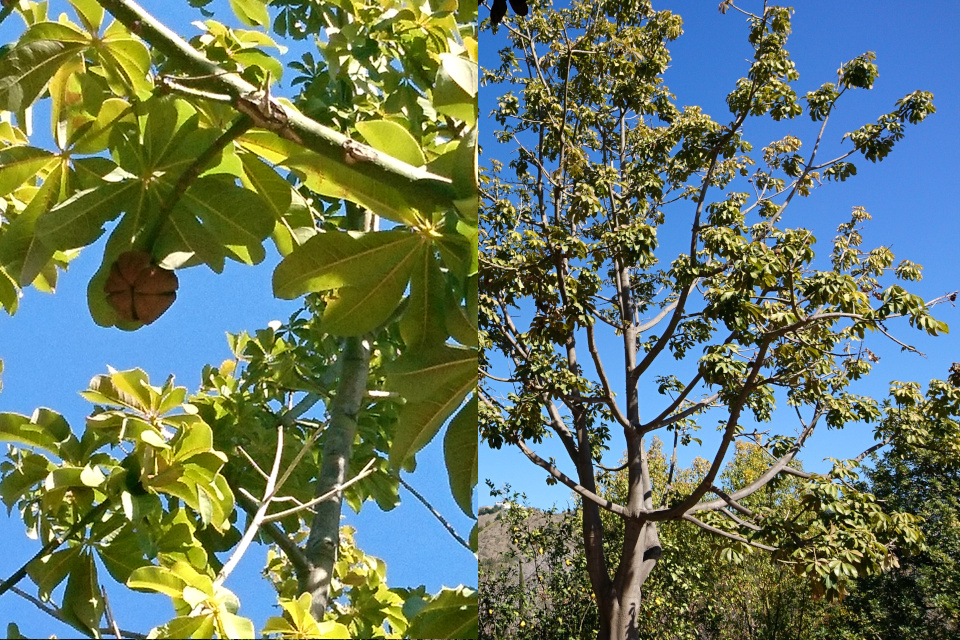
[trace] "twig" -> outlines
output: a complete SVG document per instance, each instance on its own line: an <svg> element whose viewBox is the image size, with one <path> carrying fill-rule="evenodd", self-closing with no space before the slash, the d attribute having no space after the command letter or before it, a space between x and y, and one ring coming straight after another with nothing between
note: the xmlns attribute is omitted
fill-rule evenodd
<svg viewBox="0 0 960 640"><path fill-rule="evenodd" d="M264 500L252 518L243 537L230 557L221 569L214 582L214 587L221 585L235 568L251 543L256 536L270 502L270 498L275 489L275 482L280 470L280 464L282 459L284 426L280 424L277 428L277 443L273 465L264 490Z"/></svg>
<svg viewBox="0 0 960 640"><path fill-rule="evenodd" d="M428 509L428 510L444 527L456 541L467 549L472 551L468 542L463 539L456 531L450 523L431 505L427 499L423 496L399 475L399 472L396 477L401 485L403 486Z"/></svg>
<svg viewBox="0 0 960 640"><path fill-rule="evenodd" d="M234 121L229 128L225 131L188 166L179 177L173 190L160 207L157 221L153 227L152 237L147 241L147 246L152 246L175 207L191 185L205 168L207 164L225 149L233 141L251 128L254 124L253 120L244 115L240 115Z"/></svg>
<svg viewBox="0 0 960 640"><path fill-rule="evenodd" d="M335 487L328 492L299 505L276 513L270 514L264 517L264 522L270 522L279 520L304 510L312 510L313 506L334 496L348 487L373 473L372 465L377 460L373 457L358 474L343 484Z"/></svg>
<svg viewBox="0 0 960 640"><path fill-rule="evenodd" d="M103 600L106 619L109 626L113 631L116 638L121 639L122 636L112 612L105 588L101 585L100 589Z"/></svg>
<svg viewBox="0 0 960 640"><path fill-rule="evenodd" d="M27 575L27 568L29 564L51 553L65 542L98 518L105 512L112 502L109 497L90 510L83 518L68 529L65 533L50 540L47 544L0 585L0 595L11 589Z"/></svg>

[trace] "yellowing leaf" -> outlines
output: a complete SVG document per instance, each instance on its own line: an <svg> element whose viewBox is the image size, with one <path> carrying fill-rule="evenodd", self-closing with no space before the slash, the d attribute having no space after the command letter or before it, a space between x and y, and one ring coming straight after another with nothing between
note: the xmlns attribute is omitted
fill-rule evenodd
<svg viewBox="0 0 960 640"><path fill-rule="evenodd" d="M422 166L426 163L423 153L418 143L408 130L398 123L388 120L372 120L357 122L356 127L366 140L368 144L376 150L381 151L413 166Z"/></svg>

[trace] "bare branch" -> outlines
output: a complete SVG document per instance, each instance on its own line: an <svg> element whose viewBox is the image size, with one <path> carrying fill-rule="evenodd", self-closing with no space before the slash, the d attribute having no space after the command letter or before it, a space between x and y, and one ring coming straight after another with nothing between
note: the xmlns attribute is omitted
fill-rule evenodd
<svg viewBox="0 0 960 640"><path fill-rule="evenodd" d="M711 533L766 551L777 551L777 548L750 541L740 536L722 530L707 524L690 515L684 515L681 519L694 523L699 527Z"/></svg>
<svg viewBox="0 0 960 640"><path fill-rule="evenodd" d="M469 543L460 536L455 529L444 517L441 513L434 508L427 499L423 496L412 486L397 474L396 476L401 485L413 494L441 524L456 541L468 550L472 552Z"/></svg>
<svg viewBox="0 0 960 640"><path fill-rule="evenodd" d="M590 491L561 472L552 464L544 460L529 448L522 439L518 439L517 443L519 447L528 458L537 465L546 470L549 474L586 499L600 507L623 517L629 517L628 511L622 506L612 502Z"/></svg>

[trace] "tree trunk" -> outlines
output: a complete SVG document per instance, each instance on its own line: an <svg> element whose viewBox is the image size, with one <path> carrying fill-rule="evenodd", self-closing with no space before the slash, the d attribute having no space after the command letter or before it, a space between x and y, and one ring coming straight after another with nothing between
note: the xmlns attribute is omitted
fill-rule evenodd
<svg viewBox="0 0 960 640"><path fill-rule="evenodd" d="M599 506L584 501L584 539L588 568L600 613L600 629L597 640L638 640L638 619L641 603L642 587L662 553L656 523L637 519L627 519L624 523L624 536L619 565L613 580L609 578L602 546L602 534L594 531L593 526L600 527ZM652 494L643 440L632 433L628 433L627 463L629 483L627 506L632 510L653 508Z"/></svg>

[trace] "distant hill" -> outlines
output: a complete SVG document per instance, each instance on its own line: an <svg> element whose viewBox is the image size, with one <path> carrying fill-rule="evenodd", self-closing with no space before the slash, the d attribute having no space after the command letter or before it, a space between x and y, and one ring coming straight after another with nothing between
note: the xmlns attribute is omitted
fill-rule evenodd
<svg viewBox="0 0 960 640"><path fill-rule="evenodd" d="M549 513L536 508L517 506L509 502L496 505L479 508L479 558L480 566L489 571L496 571L509 564L516 563L512 543L513 533L502 517L506 509L517 508L527 511L526 525L529 530L542 529L557 525L570 514L566 512ZM531 584L530 579L534 576L536 569L534 560L530 559L522 562L523 575L526 584ZM568 545L571 551L575 550L579 539L573 539Z"/></svg>

